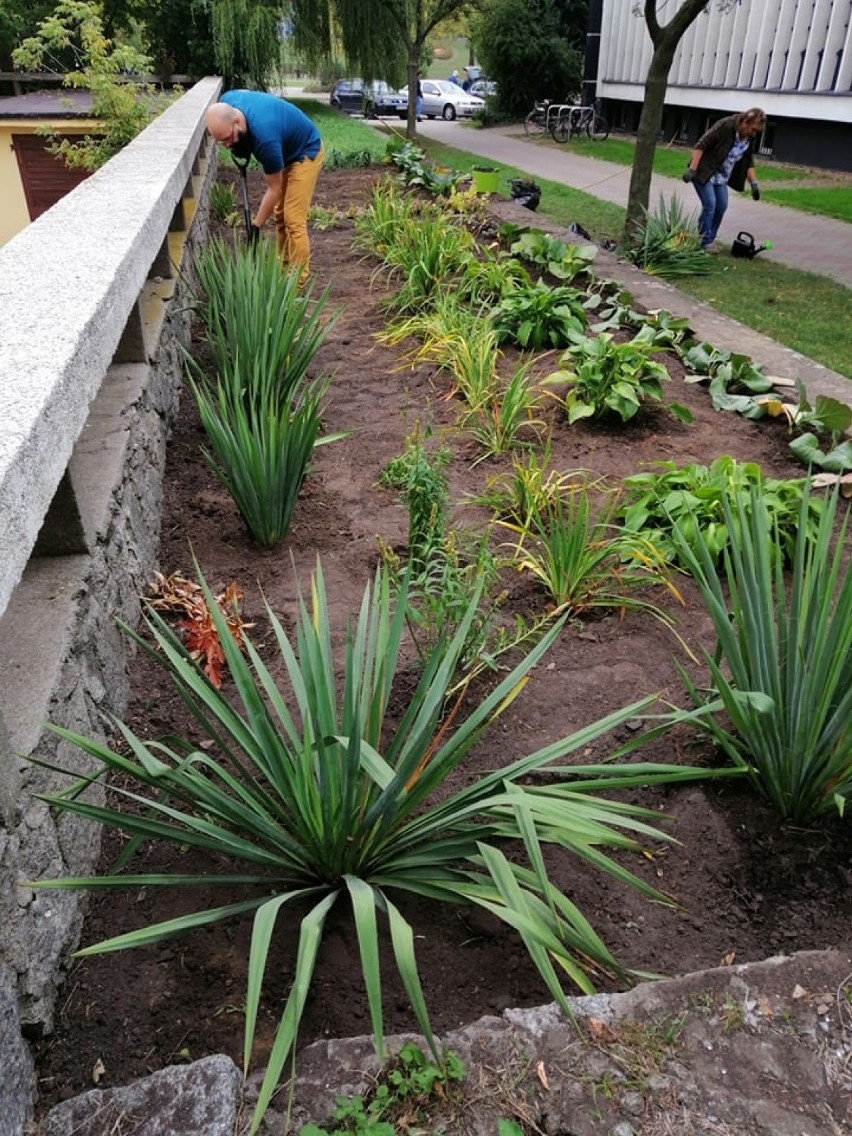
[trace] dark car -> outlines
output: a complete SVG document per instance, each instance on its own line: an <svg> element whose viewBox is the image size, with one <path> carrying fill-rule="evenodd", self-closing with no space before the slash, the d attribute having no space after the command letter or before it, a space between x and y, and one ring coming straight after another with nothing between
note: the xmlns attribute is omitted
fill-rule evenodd
<svg viewBox="0 0 852 1136"><path fill-rule="evenodd" d="M399 114L407 111L407 92L404 96L389 86L384 80L376 80L364 86L363 93L363 113L370 118Z"/></svg>
<svg viewBox="0 0 852 1136"><path fill-rule="evenodd" d="M349 114L362 113L362 105L364 85L360 78L349 78L336 81L330 93L329 101L332 108L344 111Z"/></svg>

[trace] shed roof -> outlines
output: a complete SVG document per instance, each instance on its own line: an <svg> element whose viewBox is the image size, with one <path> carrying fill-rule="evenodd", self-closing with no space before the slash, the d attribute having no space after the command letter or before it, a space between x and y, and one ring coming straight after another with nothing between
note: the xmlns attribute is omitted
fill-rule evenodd
<svg viewBox="0 0 852 1136"><path fill-rule="evenodd" d="M43 90L0 99L0 119L78 118L91 116L92 95L90 91L65 89L58 91Z"/></svg>

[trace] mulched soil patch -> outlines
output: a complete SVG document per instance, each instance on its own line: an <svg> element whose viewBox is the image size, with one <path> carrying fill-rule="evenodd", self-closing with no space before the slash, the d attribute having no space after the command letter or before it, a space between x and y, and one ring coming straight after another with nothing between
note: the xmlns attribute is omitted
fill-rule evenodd
<svg viewBox="0 0 852 1136"><path fill-rule="evenodd" d="M449 470L454 501L480 491L501 463L472 464L471 443L451 430L457 413L444 376L427 367L400 369L400 353L376 345L386 284L352 247L352 219L312 235L314 277L342 314L316 361L315 372L334 374L326 419L328 431L347 429L347 439L319 450L286 540L272 552L253 546L233 504L201 459L202 429L188 393L168 451L160 570L191 575L193 552L214 589L235 579L245 591L244 616L258 624L251 635L263 645L268 631L260 590L289 626L297 597L292 563L303 585L320 555L338 639L377 563L377 537L404 548L408 518L392 492L376 484L386 461L400 454L415 422L427 420L457 456ZM678 843L629 858L629 866L676 900L672 908L650 902L558 854L549 860L553 879L586 913L620 962L639 971L673 974L802 950L848 946L852 924L852 827L831 819L802 829L786 824L745 786L729 783L641 793ZM84 960L70 968L55 1035L41 1044L38 1056L42 1108L89 1088L97 1060L106 1068L100 1084L122 1084L171 1063L222 1051L240 1062L250 923L197 932L154 948ZM520 756L650 692L681 700L673 634L647 614L613 615L568 625L517 701L473 753L461 774L466 779ZM616 481L654 460L709 462L721 453L758 462L771 477L801 476L789 457L784 428L713 412L705 390L682 382L680 365L671 360L671 398L690 406L696 418L688 427L655 408L620 430L584 423L554 428L552 465L559 470L588 469ZM450 1029L490 1011L551 1000L516 936L482 915L408 902L428 1006L437 1030ZM352 927L341 912L329 924L300 1036L301 1045L322 1036L348 1036L370 1031ZM197 907L197 897L141 890L92 898L82 940L87 944ZM140 735L153 738L183 728L183 710L157 667L140 654L133 664L133 700L126 716ZM375 170L323 171L315 201L330 211L363 205L380 173ZM275 942L258 1063L294 974L293 923ZM678 631L692 647L710 643L710 627L692 587L684 581ZM413 1027L406 1000L389 961L383 972L388 1033ZM171 851L153 847L138 858L133 870L216 869ZM507 578L507 610L541 609L542 598L528 582ZM706 757L688 735L658 743L655 757L693 762ZM482 522L482 511L460 503L454 518L458 524ZM118 847L112 837L105 843L104 866ZM615 746L606 743L580 759L595 758ZM250 186L255 201L262 191L256 174Z"/></svg>

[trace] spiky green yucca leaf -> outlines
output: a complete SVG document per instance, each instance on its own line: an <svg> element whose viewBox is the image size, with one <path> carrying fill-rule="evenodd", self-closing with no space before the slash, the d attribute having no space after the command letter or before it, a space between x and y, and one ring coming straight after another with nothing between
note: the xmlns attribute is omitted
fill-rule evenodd
<svg viewBox="0 0 852 1136"><path fill-rule="evenodd" d="M285 690L250 641L243 656L202 579L234 687L225 694L213 688L172 631L153 611L146 616L155 656L165 666L211 748L143 741L122 724L123 752L56 727L56 731L120 775L111 805L89 804L75 788L49 799L50 805L135 834L231 858L242 870L203 883L244 884L250 894L246 901L207 909L86 948L86 953L126 948L254 910L246 1011L245 1063L251 1058L263 981L276 922L308 904L301 921L294 982L282 1015L250 1130L256 1132L296 1038L327 914L337 900L351 903L378 1051L383 1045L377 911L387 917L395 960L421 1030L436 1052L416 964L413 932L390 897L400 892L485 908L518 931L554 997L568 1010L557 973L562 971L587 992L589 965L622 973L586 919L550 882L540 848L551 843L657 898L664 898L607 854L658 838L650 810L594 797L586 786L616 788L706 775L706 771L656 766L587 766L578 777L553 764L649 707L647 698L458 789L447 782L471 748L514 698L561 628L558 624L465 718L460 712L463 692L448 709L447 699L480 597L476 594L451 641L443 641L425 662L421 678L394 730L384 724L406 616L406 585L394 610L387 574L380 570L348 632L343 666L335 659L323 575L318 565L309 603L302 599L292 638L270 609L268 615L278 653L273 669L288 676ZM113 876L39 882L40 887L187 886L200 881L187 875ZM531 866L508 859L501 850L506 840L520 840ZM549 783L524 788L524 777L550 768Z"/></svg>
<svg viewBox="0 0 852 1136"><path fill-rule="evenodd" d="M832 548L839 497L836 492L826 501L815 527L806 490L801 500L788 587L779 550L780 535L758 491L752 487L748 494L740 490L724 501L724 518L731 536L724 553L724 569L717 569L716 554L700 528L687 540L675 525L673 534L682 560L694 574L716 629L717 653L707 659L712 678L712 698L721 698L730 724L714 717L706 719L704 728L734 764L744 770L784 817L803 821L836 809L842 814L852 791L852 569L843 559L849 513L844 517ZM699 705L706 700L684 674L686 688Z"/></svg>

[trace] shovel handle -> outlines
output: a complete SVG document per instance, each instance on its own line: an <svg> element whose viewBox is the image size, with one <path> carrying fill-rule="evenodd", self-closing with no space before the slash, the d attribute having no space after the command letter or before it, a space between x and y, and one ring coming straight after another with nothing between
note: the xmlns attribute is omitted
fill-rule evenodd
<svg viewBox="0 0 852 1136"><path fill-rule="evenodd" d="M247 239L249 238L251 231L252 223L247 184L247 170L250 158L240 159L232 153L232 158L239 171L241 176L245 227Z"/></svg>

